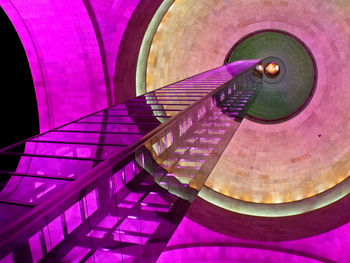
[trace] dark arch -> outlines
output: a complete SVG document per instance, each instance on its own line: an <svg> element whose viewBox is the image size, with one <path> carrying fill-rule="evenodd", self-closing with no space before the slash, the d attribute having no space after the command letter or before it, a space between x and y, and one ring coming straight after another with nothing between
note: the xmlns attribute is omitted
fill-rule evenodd
<svg viewBox="0 0 350 263"><path fill-rule="evenodd" d="M34 86L29 64L23 46L17 33L11 22L2 8L0 8L0 21L1 47L0 51L1 75L0 103L1 125L0 148L2 148L32 136L39 133L39 121L37 105ZM0 161L0 170L10 171L14 171L18 165L19 157L14 157L10 159L1 156ZM0 184L0 191L9 179L5 175L1 175ZM14 150L24 152L24 144Z"/></svg>

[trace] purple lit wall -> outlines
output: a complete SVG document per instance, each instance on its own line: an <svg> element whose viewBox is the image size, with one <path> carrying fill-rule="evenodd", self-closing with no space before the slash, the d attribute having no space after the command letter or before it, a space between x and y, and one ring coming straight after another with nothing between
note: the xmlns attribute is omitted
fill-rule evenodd
<svg viewBox="0 0 350 263"><path fill-rule="evenodd" d="M12 22L21 40L26 52L32 73L37 97L41 132L58 126L107 106L108 96L111 105L114 101L114 75L118 52L125 28L128 23L139 0L106 2L98 1L82 1L76 0L68 1L34 1L30 2L21 0L1 0L0 4Z"/></svg>
<svg viewBox="0 0 350 263"><path fill-rule="evenodd" d="M186 217L180 224L159 259L158 262L243 262L311 262L349 262L350 253L348 248L350 244L350 225L347 224L337 229L318 235L297 240L281 242L273 242L251 241L224 235L208 229L194 222Z"/></svg>

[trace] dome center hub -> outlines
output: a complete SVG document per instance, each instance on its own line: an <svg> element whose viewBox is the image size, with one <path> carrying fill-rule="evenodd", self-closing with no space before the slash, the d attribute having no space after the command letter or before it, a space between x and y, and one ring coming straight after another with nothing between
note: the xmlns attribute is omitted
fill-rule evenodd
<svg viewBox="0 0 350 263"><path fill-rule="evenodd" d="M271 78L276 78L280 71L280 66L275 62L272 62L268 63L265 67L265 72L266 76L270 77Z"/></svg>

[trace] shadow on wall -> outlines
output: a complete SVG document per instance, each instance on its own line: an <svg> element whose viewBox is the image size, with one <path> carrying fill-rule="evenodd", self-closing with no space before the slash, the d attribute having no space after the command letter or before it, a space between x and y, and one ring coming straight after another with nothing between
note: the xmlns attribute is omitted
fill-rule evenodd
<svg viewBox="0 0 350 263"><path fill-rule="evenodd" d="M197 198L188 211L187 215L190 219L207 228L227 235L248 240L267 241L281 241L296 240L321 234L339 227L350 222L350 210L343 207L348 207L350 202L350 196L348 195L340 200L323 208L295 216L277 217L262 217L245 215L232 212L226 210L210 203L201 198ZM220 224L217 224L216 218L220 218Z"/></svg>

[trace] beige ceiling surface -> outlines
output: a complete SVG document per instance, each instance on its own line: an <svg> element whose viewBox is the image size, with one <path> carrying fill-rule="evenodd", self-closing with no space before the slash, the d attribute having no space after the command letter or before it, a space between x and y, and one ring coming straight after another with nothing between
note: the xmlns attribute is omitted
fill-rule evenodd
<svg viewBox="0 0 350 263"><path fill-rule="evenodd" d="M257 203L281 203L304 199L327 190L348 177L350 170L350 38L350 1L302 0L298 1L218 0L176 0L165 16L154 38L148 60L146 81L148 91L158 88L206 70L222 65L226 55L234 43L247 34L257 30L270 28L284 30L298 36L311 50L318 65L318 83L314 97L304 111L293 119L280 124L266 125L244 120L240 127L206 182L206 186L226 196Z"/></svg>

